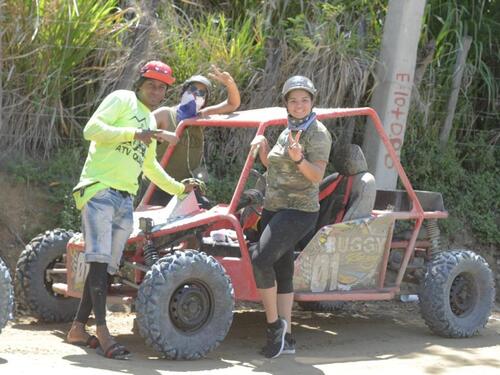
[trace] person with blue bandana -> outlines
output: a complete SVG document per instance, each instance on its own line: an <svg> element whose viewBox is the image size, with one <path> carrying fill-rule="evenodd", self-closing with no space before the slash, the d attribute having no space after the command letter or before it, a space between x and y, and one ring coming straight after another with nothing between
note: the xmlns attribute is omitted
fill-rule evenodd
<svg viewBox="0 0 500 375"><path fill-rule="evenodd" d="M316 90L311 80L303 76L293 76L286 81L282 90L282 95L288 114L288 126L279 136L275 145L270 149L265 136L257 136L252 142L252 147L257 147L261 162L267 169L266 191L260 225L261 233L259 241L252 250L253 271L257 287L264 307L267 324L267 342L261 353L268 358L274 358L282 354L295 354L295 341L291 333L291 320L293 300L294 249L306 234L313 229L318 218L319 204L319 183L323 178L329 158L332 140L329 132L312 111Z"/></svg>
<svg viewBox="0 0 500 375"><path fill-rule="evenodd" d="M221 83L226 87L228 95L227 99L215 105L207 106L212 89L212 83L208 78L202 75L193 75L183 83L180 103L173 107L160 107L153 112L159 129L166 130L157 137L165 142L157 147L157 157L160 161L169 144L177 144L165 170L171 176L179 181L189 178L198 177L196 171L200 167L203 155L204 143L203 127L191 127L186 129L180 140L175 136L175 131L180 122L188 118L199 117L204 117L215 114L229 113L234 111L240 106L240 94L237 86L232 76L228 72L219 70L216 66L212 65L208 77ZM148 204L166 205L171 196L159 189L156 189Z"/></svg>

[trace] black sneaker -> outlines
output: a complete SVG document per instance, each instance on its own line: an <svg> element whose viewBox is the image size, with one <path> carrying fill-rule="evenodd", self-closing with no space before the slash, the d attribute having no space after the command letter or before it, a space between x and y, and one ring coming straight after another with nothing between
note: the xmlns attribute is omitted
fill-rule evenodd
<svg viewBox="0 0 500 375"><path fill-rule="evenodd" d="M279 356L282 352L285 345L285 337L287 326L286 320L279 318L276 323L277 327L272 327L268 326L266 330L267 340L266 346L263 348L262 352L266 358L275 358Z"/></svg>
<svg viewBox="0 0 500 375"><path fill-rule="evenodd" d="M295 354L295 340L291 333L286 333L285 336L285 340L284 347L281 354Z"/></svg>

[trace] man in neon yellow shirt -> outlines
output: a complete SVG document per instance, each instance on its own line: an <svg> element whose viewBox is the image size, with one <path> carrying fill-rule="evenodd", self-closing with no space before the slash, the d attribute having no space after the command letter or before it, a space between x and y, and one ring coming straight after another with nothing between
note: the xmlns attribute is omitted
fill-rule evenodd
<svg viewBox="0 0 500 375"><path fill-rule="evenodd" d="M118 344L110 334L106 324L106 304L108 277L117 272L124 247L133 229L133 198L138 188L138 176L142 172L160 188L171 194L179 195L192 190L194 186L176 181L166 173L156 160L156 139L162 136L162 130L158 130L155 119L151 111L158 107L164 98L167 87L175 81L170 67L159 61L150 61L141 68L139 80L135 83L135 91L123 90L114 91L106 97L89 120L84 129L84 138L91 141L87 158L83 168L79 182L73 191L77 207L82 210L82 224L85 243L85 259L90 266L81 301L74 321L67 337L69 343L94 347L100 355L115 359L126 359L131 353L122 345ZM85 329L91 310L94 310L97 337L89 335Z"/></svg>

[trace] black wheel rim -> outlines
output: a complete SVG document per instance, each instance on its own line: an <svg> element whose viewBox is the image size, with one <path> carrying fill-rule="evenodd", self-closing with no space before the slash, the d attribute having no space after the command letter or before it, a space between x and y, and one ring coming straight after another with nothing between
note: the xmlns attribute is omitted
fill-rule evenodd
<svg viewBox="0 0 500 375"><path fill-rule="evenodd" d="M211 293L205 285L198 281L193 280L184 283L176 289L169 303L169 314L172 322L178 329L186 333L191 333L196 331L205 325L212 315L213 311L213 305Z"/></svg>
<svg viewBox="0 0 500 375"><path fill-rule="evenodd" d="M48 264L45 270L44 284L47 291L51 294L57 297L63 297L63 296L55 292L51 286L55 283L67 283L67 275L64 271L66 268L66 264L65 255L61 255L63 256L58 257Z"/></svg>
<svg viewBox="0 0 500 375"><path fill-rule="evenodd" d="M472 276L465 273L461 273L453 280L450 291L450 306L453 313L459 317L464 317L470 313L474 309L478 296L476 289L476 285Z"/></svg>

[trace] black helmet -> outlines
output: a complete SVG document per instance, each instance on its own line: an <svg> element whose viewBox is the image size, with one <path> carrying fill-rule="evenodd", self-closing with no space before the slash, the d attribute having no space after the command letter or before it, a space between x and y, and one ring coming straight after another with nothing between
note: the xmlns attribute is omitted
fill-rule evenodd
<svg viewBox="0 0 500 375"><path fill-rule="evenodd" d="M311 94L312 98L314 98L317 91L312 81L308 78L303 76L298 75L290 78L284 83L282 90L282 97L285 98L290 91L297 89L303 89Z"/></svg>

